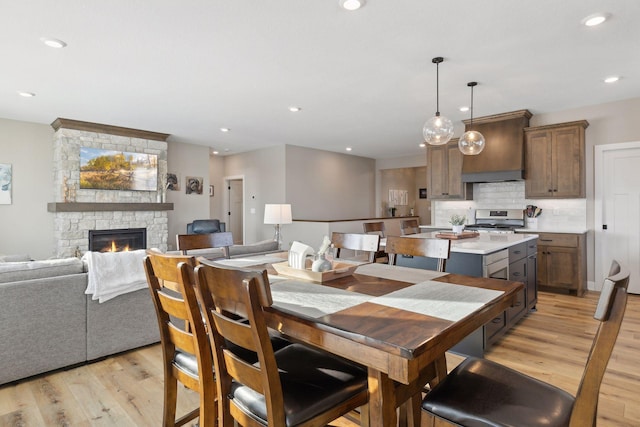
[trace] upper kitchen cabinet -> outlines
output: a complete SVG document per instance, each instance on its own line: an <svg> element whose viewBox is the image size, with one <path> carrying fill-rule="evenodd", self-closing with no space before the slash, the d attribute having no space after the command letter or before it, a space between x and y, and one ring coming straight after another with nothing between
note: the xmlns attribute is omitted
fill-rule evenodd
<svg viewBox="0 0 640 427"><path fill-rule="evenodd" d="M427 191L429 199L438 200L473 200L473 189L472 184L462 183L462 169L463 155L458 148L458 139L452 139L446 144L437 146L431 145L427 145Z"/></svg>
<svg viewBox="0 0 640 427"><path fill-rule="evenodd" d="M586 120L578 121L538 127L529 127L525 129L525 157L526 161L525 176L525 198L585 198L585 130L589 124Z"/></svg>

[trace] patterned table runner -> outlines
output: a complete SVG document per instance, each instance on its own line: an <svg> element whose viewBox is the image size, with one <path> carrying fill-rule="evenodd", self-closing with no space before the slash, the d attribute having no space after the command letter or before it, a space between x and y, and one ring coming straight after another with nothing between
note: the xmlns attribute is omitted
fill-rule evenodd
<svg viewBox="0 0 640 427"><path fill-rule="evenodd" d="M414 284L437 278L449 274L447 273L408 267L394 266L388 264L376 263L359 266L356 270L355 273L392 280L395 280Z"/></svg>
<svg viewBox="0 0 640 427"><path fill-rule="evenodd" d="M376 297L325 286L313 283L295 280L283 280L275 283L271 283L271 289L274 306L310 317L317 318L343 310L361 304Z"/></svg>
<svg viewBox="0 0 640 427"><path fill-rule="evenodd" d="M460 320L504 293L500 291L440 282L430 280L401 289L380 297L374 298L370 302L452 321Z"/></svg>

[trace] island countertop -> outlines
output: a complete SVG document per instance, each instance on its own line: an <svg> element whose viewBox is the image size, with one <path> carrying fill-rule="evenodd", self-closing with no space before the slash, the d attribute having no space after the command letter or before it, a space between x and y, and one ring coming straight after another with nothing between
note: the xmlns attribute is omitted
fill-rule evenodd
<svg viewBox="0 0 640 427"><path fill-rule="evenodd" d="M480 233L478 237L455 240L451 240L451 252L485 255L505 249L523 242L534 240L539 237L535 234L522 234ZM420 233L407 236L405 237L424 238L437 238L436 235L440 232L435 231L431 232Z"/></svg>

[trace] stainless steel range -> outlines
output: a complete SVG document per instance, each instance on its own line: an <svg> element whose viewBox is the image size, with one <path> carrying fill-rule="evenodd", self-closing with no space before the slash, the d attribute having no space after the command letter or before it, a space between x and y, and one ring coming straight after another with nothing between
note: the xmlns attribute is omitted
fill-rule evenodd
<svg viewBox="0 0 640 427"><path fill-rule="evenodd" d="M524 228L525 221L523 209L477 209L475 216L475 224L469 224L465 226L466 229L481 232L506 233L513 233L516 228Z"/></svg>

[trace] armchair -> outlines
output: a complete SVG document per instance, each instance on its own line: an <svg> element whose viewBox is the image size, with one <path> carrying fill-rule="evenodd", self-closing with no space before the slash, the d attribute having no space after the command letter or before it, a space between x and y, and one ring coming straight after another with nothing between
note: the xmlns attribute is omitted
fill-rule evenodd
<svg viewBox="0 0 640 427"><path fill-rule="evenodd" d="M195 220L192 222L187 224L187 234L207 234L226 231L226 224L223 222L221 222L217 219L203 219L201 220Z"/></svg>

